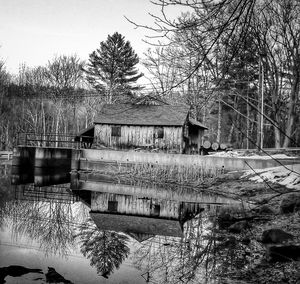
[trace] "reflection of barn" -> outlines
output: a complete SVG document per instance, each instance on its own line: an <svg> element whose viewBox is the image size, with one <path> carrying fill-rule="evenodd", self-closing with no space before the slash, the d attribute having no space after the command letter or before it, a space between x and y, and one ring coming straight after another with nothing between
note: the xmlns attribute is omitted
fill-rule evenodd
<svg viewBox="0 0 300 284"><path fill-rule="evenodd" d="M189 107L185 106L155 105L144 105L121 104L117 105L104 105L99 115L92 126L80 132L76 139L88 142L94 137L94 144L116 149L124 149L137 148L152 149L182 153L186 153L197 152L201 146L203 134L206 127L194 119L190 117Z"/></svg>
<svg viewBox="0 0 300 284"><path fill-rule="evenodd" d="M162 200L150 198L141 198L136 196L110 193L92 192L91 199L91 215L99 229L106 230L120 231L130 235L141 241L155 235L160 235L180 237L183 233L183 224L194 217L204 209L197 203L180 202L169 200Z"/></svg>
<svg viewBox="0 0 300 284"><path fill-rule="evenodd" d="M181 237L183 233L181 224L176 220L172 220L153 218L149 218L141 216L127 215L119 215L107 214L98 212L96 213L92 212L90 214L93 220L97 226L100 230L107 230L111 231L122 232L126 234L131 236L137 240L141 242L148 239L153 236L158 235L166 236Z"/></svg>

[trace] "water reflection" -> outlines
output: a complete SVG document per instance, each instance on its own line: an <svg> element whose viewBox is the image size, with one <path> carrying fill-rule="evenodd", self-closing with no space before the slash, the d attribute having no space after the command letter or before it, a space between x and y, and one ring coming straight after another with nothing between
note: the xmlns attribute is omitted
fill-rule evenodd
<svg viewBox="0 0 300 284"><path fill-rule="evenodd" d="M123 184L106 175L103 179L97 180L94 176L90 179L83 175L71 175L71 187L74 193L90 192L90 215L93 221L101 231L110 230L123 233L132 238L136 245L132 255L134 265L140 269L146 281L154 283L210 283L211 279L228 276L230 271L244 267L247 261L247 244L239 240L222 233L218 229L217 215L220 208L225 205L236 205L240 203L222 196L208 194L201 192L196 193L189 189L181 189L174 192L174 189L153 187L144 188L137 185Z"/></svg>
<svg viewBox="0 0 300 284"><path fill-rule="evenodd" d="M250 261L247 258L249 254L249 248L239 240L220 233L217 229L216 222L212 222L212 217L205 213L191 221L186 224L185 233L182 238L177 238L162 236L156 236L142 243L140 247L135 251L134 255L135 265L146 273L148 281L156 283L218 283L216 279L222 279L220 283L226 283L224 278L229 277L231 271L243 268Z"/></svg>
<svg viewBox="0 0 300 284"><path fill-rule="evenodd" d="M163 283L204 283L210 279L226 275L232 268L237 269L246 265L248 249L245 241L219 233L216 216L221 206L230 204L237 205L238 202L221 196L208 194L201 192L196 193L189 189L173 190L169 188L143 187L139 184L129 185L113 181L107 176L101 180L89 179L82 179L80 175L72 175L71 186L69 172L47 172L35 169L29 173L20 169L13 169L12 182L15 186L9 190L4 182L0 192L13 191L15 200L6 200L1 206L1 226L9 226L13 237L17 239L24 236L37 242L46 255L57 254L65 257L78 247L83 256L89 260L91 266L95 268L98 275L109 278L127 261L139 270L146 282Z"/></svg>
<svg viewBox="0 0 300 284"><path fill-rule="evenodd" d="M50 202L52 201L58 203L73 203L79 200L78 199L77 196L73 194L70 190L69 184L57 185L50 186L44 187L36 186L33 184L28 184L24 185L14 186L15 196L17 200L38 201L43 201Z"/></svg>
<svg viewBox="0 0 300 284"><path fill-rule="evenodd" d="M32 183L35 186L40 186L40 187L44 186L61 184L70 183L70 172L62 168L50 168L52 169L44 168L40 168L22 167L12 166L11 173L11 181L13 185L28 184Z"/></svg>
<svg viewBox="0 0 300 284"><path fill-rule="evenodd" d="M51 254L58 254L64 256L68 254L74 245L73 231L74 225L73 221L74 219L74 215L72 211L70 203L52 202L54 201L45 202L17 200L9 203L2 209L2 214L4 223L9 226L12 234L12 237L17 240L19 238L26 237L39 243L40 249L44 251L46 255Z"/></svg>
<svg viewBox="0 0 300 284"><path fill-rule="evenodd" d="M111 231L99 230L95 224L92 219L89 218L83 223L79 227L79 232L75 237L79 237L80 241L81 251L85 257L87 257L90 261L91 266L95 266L97 270L97 273L106 278L116 269L118 269L123 261L127 258L130 252L128 245L129 238L126 235Z"/></svg>

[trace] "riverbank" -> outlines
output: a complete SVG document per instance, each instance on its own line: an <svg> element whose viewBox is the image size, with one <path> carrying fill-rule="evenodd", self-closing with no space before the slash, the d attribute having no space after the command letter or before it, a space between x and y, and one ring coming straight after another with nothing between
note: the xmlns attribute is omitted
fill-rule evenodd
<svg viewBox="0 0 300 284"><path fill-rule="evenodd" d="M230 173L216 179L214 183L210 186L211 190L218 192L225 192L230 195L252 204L252 209L248 210L239 211L227 209L220 212L217 220L219 227L218 236L222 241L219 243L227 245L221 249L221 254L227 253L231 253L235 255L234 265L218 276L248 283L300 283L300 199L300 192L298 188L298 184L294 185L295 179L291 173L286 176L290 176L291 186L286 182L279 182L285 178L285 173L281 170L281 177L278 176L278 170L270 169L268 172L264 170L260 172L270 179L253 179L253 175L240 172ZM268 232L274 234L275 238L264 243L263 238ZM298 174L297 168L294 168L294 175ZM292 237L286 239L281 236L290 236ZM284 252L277 253L281 248ZM292 251L288 252L291 247Z"/></svg>

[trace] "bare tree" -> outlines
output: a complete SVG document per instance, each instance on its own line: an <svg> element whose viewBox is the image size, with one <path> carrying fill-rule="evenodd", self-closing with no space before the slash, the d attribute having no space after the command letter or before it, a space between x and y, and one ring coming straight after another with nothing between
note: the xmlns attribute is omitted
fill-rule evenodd
<svg viewBox="0 0 300 284"><path fill-rule="evenodd" d="M298 119L295 112L299 107L299 19L299 4L297 0L280 1L232 0L214 1L207 1L157 0L152 3L160 7L161 15L153 15L154 25L150 26L141 25L131 21L136 27L145 28L153 32L154 36L148 39L154 43L159 37L160 41L155 43L174 47L181 50L177 54L179 59L182 51L186 56L184 61L190 63L182 73L182 78L174 81L166 92L184 85L190 88L192 78L203 68L209 68L212 90L206 89L207 96L199 108L203 108L208 101L215 101L219 96L217 92L236 58L242 53L249 36L254 39L255 45L252 51L255 56L257 66L261 56L265 75L264 89L266 97L264 101L272 107L264 114L265 121L273 126L275 147L289 146L292 140L294 145L298 129L295 123ZM168 18L168 9L176 6L188 12L175 19ZM250 105L256 113L256 124L259 124L261 108L259 105L260 97L256 96L257 103ZM245 114L246 110L238 109L234 105L230 105L237 115L243 115L249 119ZM218 57L222 62L222 69L217 68L220 64ZM240 105L240 99L238 99L237 107ZM193 59L188 62L188 56ZM243 95L247 92L243 92L237 95ZM234 126L232 129L239 132ZM262 57L265 52L267 57ZM259 127L255 129L259 132ZM258 81L254 84L258 85Z"/></svg>
<svg viewBox="0 0 300 284"><path fill-rule="evenodd" d="M267 1L263 7L259 6L256 8L264 11L255 18L254 27L256 34L256 41L260 51L266 79L265 85L267 93L270 97L270 102L272 107L271 120L268 119L274 127L275 141L275 147L288 147L295 136L295 124L297 120L296 111L298 105L299 107L300 67L300 2L293 0L287 1Z"/></svg>
<svg viewBox="0 0 300 284"><path fill-rule="evenodd" d="M56 134L61 133L68 133L68 124L60 125L64 122L62 115L64 110L67 110L70 105L73 111L74 125L76 122L76 104L78 100L78 92L76 96L76 90L80 87L83 82L83 67L84 63L75 55L70 56L62 56L56 57L51 61L49 61L46 67L45 72L45 76L47 80L48 85L52 91L52 95L53 105L56 110L56 114L53 118L55 122L54 131ZM72 128L76 131L77 127ZM64 129L60 129L63 125Z"/></svg>

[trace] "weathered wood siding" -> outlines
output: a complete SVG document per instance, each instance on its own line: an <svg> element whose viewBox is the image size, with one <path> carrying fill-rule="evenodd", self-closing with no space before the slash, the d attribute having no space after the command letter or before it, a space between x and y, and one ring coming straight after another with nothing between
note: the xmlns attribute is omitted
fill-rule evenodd
<svg viewBox="0 0 300 284"><path fill-rule="evenodd" d="M152 216L153 206L156 205L160 205L159 217L165 218L178 219L179 217L179 209L180 203L175 201L169 200L155 200L148 198L140 198L136 196L124 195L108 193L92 192L91 203L91 210L94 212L101 212L112 213L108 207L108 202L111 201L117 202L117 211L114 213L120 213L132 215L148 216Z"/></svg>
<svg viewBox="0 0 300 284"><path fill-rule="evenodd" d="M164 133L163 138L155 138L154 136L155 126L129 126L121 125L121 136L119 137L112 136L112 125L107 125L95 124L95 133L96 143L102 144L108 147L119 149L123 149L135 147L146 147L157 148L165 150L175 150L181 153L183 144L182 127L163 127L163 131Z"/></svg>

